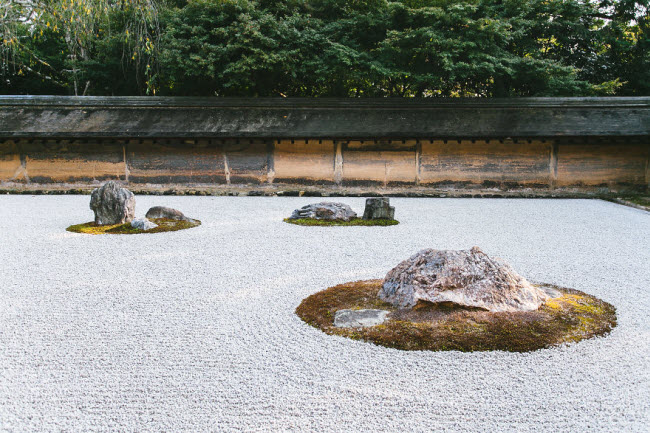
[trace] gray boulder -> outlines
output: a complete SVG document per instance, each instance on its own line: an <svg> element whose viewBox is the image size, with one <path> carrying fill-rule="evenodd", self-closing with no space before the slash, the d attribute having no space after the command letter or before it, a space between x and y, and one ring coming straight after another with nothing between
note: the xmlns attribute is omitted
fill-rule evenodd
<svg viewBox="0 0 650 433"><path fill-rule="evenodd" d="M335 312L334 325L336 327L369 327L378 325L383 323L389 313L389 311L377 309L363 309L359 310L343 309Z"/></svg>
<svg viewBox="0 0 650 433"><path fill-rule="evenodd" d="M363 220L386 219L394 219L395 208L391 206L390 207L389 198L382 197L380 198L370 198L366 199L365 210L364 209Z"/></svg>
<svg viewBox="0 0 650 433"><path fill-rule="evenodd" d="M115 181L109 181L99 188L94 189L91 194L90 207L93 211L95 215L95 223L99 225L103 225L124 224L133 220L135 212L135 195Z"/></svg>
<svg viewBox="0 0 650 433"><path fill-rule="evenodd" d="M398 307L412 308L418 301L454 303L462 306L479 308L494 312L534 311L549 298L548 294L531 284L518 274L507 264L497 259L490 258L476 246L470 250L441 250L427 249L419 252L401 263L386 275L378 297Z"/></svg>
<svg viewBox="0 0 650 433"><path fill-rule="evenodd" d="M158 225L150 221L146 218L137 218L131 221L131 226L137 229L145 231L158 227Z"/></svg>
<svg viewBox="0 0 650 433"><path fill-rule="evenodd" d="M336 220L349 221L358 215L347 205L342 203L326 202L320 202L322 203L311 204L295 210L290 217L290 219L294 219L309 218L323 220Z"/></svg>
<svg viewBox="0 0 650 433"><path fill-rule="evenodd" d="M146 214L146 218L153 219L163 218L172 220L185 221L191 221L191 219L185 216L182 212L172 208L161 206L156 206L149 209Z"/></svg>

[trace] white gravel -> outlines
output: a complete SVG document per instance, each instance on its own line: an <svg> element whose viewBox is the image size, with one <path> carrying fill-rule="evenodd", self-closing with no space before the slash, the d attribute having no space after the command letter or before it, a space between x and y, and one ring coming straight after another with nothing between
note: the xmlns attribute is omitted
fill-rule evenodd
<svg viewBox="0 0 650 433"><path fill-rule="evenodd" d="M151 205L168 205L204 222L200 227L180 232L134 236L92 236L65 232L65 226L93 219L86 196L5 196L0 196L0 431L171 431L420 432L443 431L519 432L648 431L650 414L650 213L602 201L498 199L391 199L401 224L393 227L301 227L281 222L295 209L319 198L137 197L136 215L142 216ZM299 321L293 310L309 294L345 281L382 277L389 269L421 248L466 249L475 245L510 262L516 270L531 280L571 287L596 295L618 307L619 326L608 336L565 347L524 354L505 353L403 352L327 335ZM363 210L363 198L340 199L359 212Z"/></svg>

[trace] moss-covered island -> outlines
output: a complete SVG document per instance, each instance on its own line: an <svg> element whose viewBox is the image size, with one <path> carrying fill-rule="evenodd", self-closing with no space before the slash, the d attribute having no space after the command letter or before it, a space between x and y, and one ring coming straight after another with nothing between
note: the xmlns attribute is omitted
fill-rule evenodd
<svg viewBox="0 0 650 433"><path fill-rule="evenodd" d="M399 224L399 221L392 219L377 219L367 220L360 218L354 218L349 221L339 220L327 220L311 218L304 218L294 219L286 218L284 221L291 224L306 226L390 226Z"/></svg>
<svg viewBox="0 0 650 433"><path fill-rule="evenodd" d="M454 304L421 302L411 309L399 309L377 297L383 280L368 280L347 283L332 287L307 297L296 309L296 313L303 321L331 335L338 335L396 349L437 351L456 350L465 352L498 350L516 352L526 352L579 341L609 333L616 325L616 312L613 306L592 296L576 290L551 286L560 295L548 300L537 310L521 312L491 312L475 308L463 308ZM390 312L385 322L376 326L360 328L340 328L334 326L335 312L344 309L382 309Z"/></svg>
<svg viewBox="0 0 650 433"><path fill-rule="evenodd" d="M182 230L192 228L200 225L202 221L196 220L189 221L161 218L150 220L159 226L146 231L135 228L129 223L110 225L98 225L93 222L89 222L70 226L65 230L72 232L96 235L103 234L147 234L167 232Z"/></svg>

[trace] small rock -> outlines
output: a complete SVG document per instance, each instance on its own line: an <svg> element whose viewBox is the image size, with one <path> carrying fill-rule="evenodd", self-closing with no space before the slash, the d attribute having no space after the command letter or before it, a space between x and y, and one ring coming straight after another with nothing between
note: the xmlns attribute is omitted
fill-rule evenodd
<svg viewBox="0 0 650 433"><path fill-rule="evenodd" d="M366 199L366 203L364 212L363 217L364 220L383 219L394 219L395 208L391 206L390 207L389 198L381 197L379 198L370 198Z"/></svg>
<svg viewBox="0 0 650 433"><path fill-rule="evenodd" d="M191 221L191 219L185 216L182 212L172 208L161 206L156 206L149 209L146 214L146 218L153 219L163 218L168 219L182 221Z"/></svg>
<svg viewBox="0 0 650 433"><path fill-rule="evenodd" d="M135 212L135 197L133 193L125 188L121 187L120 184L114 181L109 181L99 188L94 189L91 194L90 207L93 211L95 215L95 223L99 225L103 225L124 224L133 220Z"/></svg>
<svg viewBox="0 0 650 433"><path fill-rule="evenodd" d="M335 312L334 325L336 327L344 327L348 328L355 327L369 327L378 325L383 323L390 312L386 310L374 309L365 309L359 310L343 309Z"/></svg>
<svg viewBox="0 0 650 433"><path fill-rule="evenodd" d="M349 221L358 215L347 205L342 203L326 202L320 202L322 203L311 204L298 209L293 212L289 219L295 219L308 218L322 220L336 220Z"/></svg>
<svg viewBox="0 0 650 433"><path fill-rule="evenodd" d="M158 225L150 221L146 218L137 218L131 221L131 226L137 229L145 231L158 227Z"/></svg>
<svg viewBox="0 0 650 433"><path fill-rule="evenodd" d="M460 251L427 249L419 252L401 263L386 275L379 296L383 300L401 308L411 308L420 301L436 303L447 302L467 307L479 308L494 312L532 311L536 309L550 297L544 291L532 285L504 262L489 257L478 248Z"/></svg>

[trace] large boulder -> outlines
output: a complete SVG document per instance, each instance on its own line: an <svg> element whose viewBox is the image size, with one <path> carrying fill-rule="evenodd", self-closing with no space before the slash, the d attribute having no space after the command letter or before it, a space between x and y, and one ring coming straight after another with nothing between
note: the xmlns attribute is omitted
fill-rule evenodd
<svg viewBox="0 0 650 433"><path fill-rule="evenodd" d="M394 220L395 208L390 205L389 198L381 197L379 198L370 198L366 199L365 210L364 209L363 220L385 219Z"/></svg>
<svg viewBox="0 0 650 433"><path fill-rule="evenodd" d="M453 303L461 306L479 308L494 312L534 311L550 297L545 292L531 284L518 274L507 264L497 259L490 258L476 246L470 250L444 250L424 249L401 263L386 275L379 296L383 300L401 308L411 308L420 301L436 303Z"/></svg>
<svg viewBox="0 0 650 433"><path fill-rule="evenodd" d="M349 221L358 215L347 205L342 203L326 202L320 202L322 203L311 204L295 210L290 217L290 219L297 219L308 218L322 220L334 220Z"/></svg>
<svg viewBox="0 0 650 433"><path fill-rule="evenodd" d="M185 221L191 221L191 219L185 216L182 212L172 208L161 206L156 206L149 209L146 214L146 218L151 219L156 219L163 218L172 220Z"/></svg>
<svg viewBox="0 0 650 433"><path fill-rule="evenodd" d="M133 193L114 181L109 181L99 188L94 189L91 194L90 207L93 211L95 215L95 223L99 225L103 225L124 224L133 220L135 213L135 197Z"/></svg>

